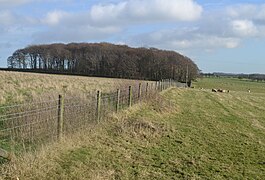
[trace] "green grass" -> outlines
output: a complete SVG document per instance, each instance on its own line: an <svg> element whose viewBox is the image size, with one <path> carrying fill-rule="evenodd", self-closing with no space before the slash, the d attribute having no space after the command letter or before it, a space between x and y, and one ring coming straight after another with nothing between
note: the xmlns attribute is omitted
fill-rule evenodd
<svg viewBox="0 0 265 180"><path fill-rule="evenodd" d="M13 178L18 177L22 179L264 179L265 173L265 93L261 93L264 87L258 83L251 86L258 93L250 93L244 92L245 83L234 79L217 79L214 85L214 79L203 79L195 85L201 87L220 86L224 88L230 83L234 84L232 93L213 93L209 90L189 89L173 89L167 90L157 97L153 97L150 102L135 106L129 110L112 116L107 120L94 127L90 131L76 135L59 144L49 146L43 150L19 158L12 163L2 167L2 171L10 170L3 174Z"/></svg>
<svg viewBox="0 0 265 180"><path fill-rule="evenodd" d="M216 89L224 89L234 91L242 91L247 92L249 88L252 91L250 92L259 93L265 93L265 82L257 82L248 80L232 78L202 78L200 79L194 83L195 88L200 88L211 89L215 88Z"/></svg>

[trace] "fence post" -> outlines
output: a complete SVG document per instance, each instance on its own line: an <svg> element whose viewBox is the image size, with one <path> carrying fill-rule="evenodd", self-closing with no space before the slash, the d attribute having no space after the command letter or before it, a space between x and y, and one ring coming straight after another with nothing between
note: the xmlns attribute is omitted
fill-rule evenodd
<svg viewBox="0 0 265 180"><path fill-rule="evenodd" d="M142 85L143 84L139 83L138 96L139 101L141 97Z"/></svg>
<svg viewBox="0 0 265 180"><path fill-rule="evenodd" d="M155 86L155 91L157 91L158 83L158 81L156 81Z"/></svg>
<svg viewBox="0 0 265 180"><path fill-rule="evenodd" d="M120 107L120 89L117 89L117 93L116 106L116 112L118 112Z"/></svg>
<svg viewBox="0 0 265 180"><path fill-rule="evenodd" d="M96 107L97 105L96 114L97 122L101 121L100 120L100 115L101 107L100 109L101 105L101 92L99 91L97 91L97 103Z"/></svg>
<svg viewBox="0 0 265 180"><path fill-rule="evenodd" d="M146 97L148 94L149 83L146 83Z"/></svg>
<svg viewBox="0 0 265 180"><path fill-rule="evenodd" d="M129 86L129 93L128 106L131 107L132 105L132 86Z"/></svg>
<svg viewBox="0 0 265 180"><path fill-rule="evenodd" d="M63 139L62 138L63 133L64 117L64 97L61 95L59 95L58 106L58 124L57 135L59 140Z"/></svg>

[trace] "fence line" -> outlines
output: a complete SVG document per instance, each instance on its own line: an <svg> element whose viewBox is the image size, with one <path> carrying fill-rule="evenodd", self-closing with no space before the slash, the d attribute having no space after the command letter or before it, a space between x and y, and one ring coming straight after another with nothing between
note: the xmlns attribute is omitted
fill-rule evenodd
<svg viewBox="0 0 265 180"><path fill-rule="evenodd" d="M106 116L109 112L117 112L122 109L130 107L134 104L139 102L155 93L166 89L173 86L179 87L184 85L171 80L164 80L151 83L140 83L134 86L130 86L125 89L119 89L112 93L104 94L104 92L98 91L96 95L90 95L85 98L75 97L66 97L60 94L58 100L53 100L15 105L11 106L4 106L0 107L0 156L7 158L11 156L7 152L13 151L18 152L26 151L48 142L61 139L65 135L71 134L77 130L88 126L93 123L97 123Z"/></svg>

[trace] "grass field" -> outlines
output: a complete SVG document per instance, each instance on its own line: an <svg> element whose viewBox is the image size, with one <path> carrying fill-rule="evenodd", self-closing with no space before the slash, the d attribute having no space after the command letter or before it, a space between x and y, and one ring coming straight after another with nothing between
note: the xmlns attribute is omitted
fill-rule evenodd
<svg viewBox="0 0 265 180"><path fill-rule="evenodd" d="M78 76L56 75L52 75L32 73L12 72L0 71L0 82L1 86L0 91L0 105L7 104L21 103L22 102L36 100L44 99L48 97L58 96L58 94L73 94L75 95L88 93L93 92L100 90L106 93L114 91L118 88L124 88L133 85L137 82L133 80L118 79L106 78L86 77Z"/></svg>
<svg viewBox="0 0 265 180"><path fill-rule="evenodd" d="M265 82L258 82L244 79L228 78L202 78L197 82L195 83L195 87L199 88L212 89L212 88L219 89L224 89L232 91L237 91L248 92L249 88L251 92L256 93L265 93Z"/></svg>
<svg viewBox="0 0 265 180"><path fill-rule="evenodd" d="M148 102L137 105L126 111L112 115L105 121L85 132L78 133L58 144L50 145L35 153L30 153L16 159L12 162L1 167L2 177L26 179L264 179L265 175L265 95L264 84L240 81L233 79L202 79L195 84L196 89L177 89L173 88L165 91ZM212 93L210 88L221 88L230 89L232 93ZM252 91L251 93L246 92L249 86ZM203 91L197 88L204 87Z"/></svg>

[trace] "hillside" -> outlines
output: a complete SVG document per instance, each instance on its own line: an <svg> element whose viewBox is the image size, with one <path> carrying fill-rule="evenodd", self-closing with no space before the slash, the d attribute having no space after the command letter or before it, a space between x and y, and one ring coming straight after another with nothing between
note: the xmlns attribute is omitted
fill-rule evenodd
<svg viewBox="0 0 265 180"><path fill-rule="evenodd" d="M91 92L96 93L97 90L100 90L106 93L116 91L117 88L128 87L129 85L133 85L140 82L134 80L116 79L107 78L85 77L76 76L58 75L53 75L30 73L0 71L0 82L1 86L0 91L0 105L11 104L32 101L36 100L40 100L44 101L55 96L57 98L58 94L81 95L91 93Z"/></svg>
<svg viewBox="0 0 265 180"><path fill-rule="evenodd" d="M265 98L263 89L265 85L255 84L255 92L249 93L244 90L249 85L242 85L241 81L222 79L224 86L219 82L205 79L194 85L198 87L216 87L225 88L227 83L233 83L233 91L229 93L213 93L208 89L204 90L194 89L177 89L173 88L162 92L159 96L153 97L151 101L134 106L130 109L110 116L109 119L93 127L88 131L79 133L59 144L51 145L38 152L28 154L2 167L2 174L6 177L25 179L263 179L265 175L265 112L264 104Z"/></svg>

